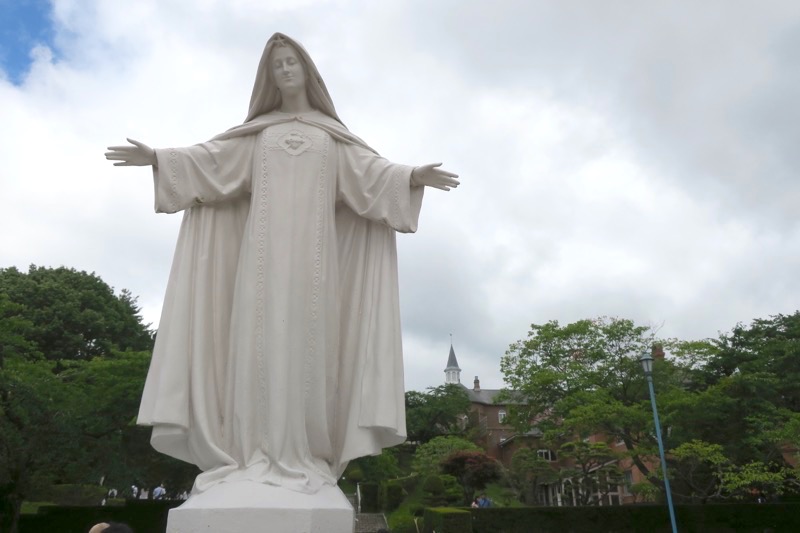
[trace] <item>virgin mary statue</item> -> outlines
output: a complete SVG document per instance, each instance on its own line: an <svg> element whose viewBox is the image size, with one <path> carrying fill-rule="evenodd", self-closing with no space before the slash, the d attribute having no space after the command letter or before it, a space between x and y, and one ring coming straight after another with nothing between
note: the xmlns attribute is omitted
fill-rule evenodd
<svg viewBox="0 0 800 533"><path fill-rule="evenodd" d="M260 61L246 121L207 142L184 148L152 149L140 142L110 148L105 156L117 165L153 165L156 212L184 212L152 360L138 416L138 424L153 426L151 443L160 452L197 465L202 471L194 483L197 494L221 482L250 481L312 494L337 481L348 461L405 441L404 393L395 232L415 232L425 186L448 190L460 183L437 164L414 167L388 162L342 124L317 68L301 44L278 32L268 42Z"/></svg>

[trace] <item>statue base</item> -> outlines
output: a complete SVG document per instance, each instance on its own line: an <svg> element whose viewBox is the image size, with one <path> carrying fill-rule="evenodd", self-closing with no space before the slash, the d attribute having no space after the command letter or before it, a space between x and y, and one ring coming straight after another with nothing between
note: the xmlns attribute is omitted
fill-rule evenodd
<svg viewBox="0 0 800 533"><path fill-rule="evenodd" d="M348 500L338 487L324 485L316 494L303 494L279 487L247 481L221 483L202 493L192 496L181 506L170 510L166 533L239 533L253 531L267 531L279 533L352 533L354 529L354 511Z"/></svg>

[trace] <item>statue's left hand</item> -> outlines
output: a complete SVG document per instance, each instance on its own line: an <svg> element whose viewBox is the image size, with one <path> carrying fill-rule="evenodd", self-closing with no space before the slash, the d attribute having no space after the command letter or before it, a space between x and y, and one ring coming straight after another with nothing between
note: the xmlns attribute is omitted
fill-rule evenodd
<svg viewBox="0 0 800 533"><path fill-rule="evenodd" d="M452 188L456 188L460 183L457 179L458 175L454 173L446 171L440 168L441 163L434 163L430 164L424 165L415 168L412 172L411 177L411 182L412 186L424 186L433 187L441 190L448 191Z"/></svg>
<svg viewBox="0 0 800 533"><path fill-rule="evenodd" d="M154 150L145 144L129 138L126 140L132 145L114 146L108 147L109 151L105 153L106 159L119 162L114 163L114 166L144 166L148 165L157 166L157 158Z"/></svg>

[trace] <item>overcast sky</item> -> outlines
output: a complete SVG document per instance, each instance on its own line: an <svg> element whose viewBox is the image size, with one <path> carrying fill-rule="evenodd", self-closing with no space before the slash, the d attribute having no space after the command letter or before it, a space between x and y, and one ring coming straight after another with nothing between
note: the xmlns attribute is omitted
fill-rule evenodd
<svg viewBox="0 0 800 533"><path fill-rule="evenodd" d="M204 140L244 120L262 46L275 30L301 41L317 63L344 124L389 159L411 165L439 161L462 176L462 186L451 192L427 191L418 233L398 237L407 390L443 384L451 333L465 384L479 374L483 388L501 388L500 359L511 342L526 337L530 324L614 315L661 328L660 336L693 339L715 337L740 322L798 310L800 299L800 179L800 1L490 1L136 0L70 0L47 2L0 0L0 267L67 266L96 273L111 285L137 294L146 320L157 326L180 216L154 215L150 172L142 168L115 168L102 157L106 147L132 137L157 147L190 145Z"/></svg>

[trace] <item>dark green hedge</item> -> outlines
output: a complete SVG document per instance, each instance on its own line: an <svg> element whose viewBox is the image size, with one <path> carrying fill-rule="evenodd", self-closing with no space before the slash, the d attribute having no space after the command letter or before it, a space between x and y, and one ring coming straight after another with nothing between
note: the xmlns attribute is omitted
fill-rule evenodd
<svg viewBox="0 0 800 533"><path fill-rule="evenodd" d="M644 508L629 506L618 506L614 507L542 507L473 509L473 533L527 533L556 531L563 533L590 531L601 533L611 531L617 532L640 531L656 532L659 526L665 524L669 527L669 519L666 507L656 507Z"/></svg>
<svg viewBox="0 0 800 533"><path fill-rule="evenodd" d="M653 505L629 505L609 507L560 507L464 509L444 508L428 508L424 512L425 531L441 533L534 533L540 532L579 533L589 531L601 533L667 533L671 531L666 507ZM730 504L680 505L675 508L680 533L800 533L800 503L776 503L772 504ZM159 501L131 500L123 507L43 507L38 515L22 515L19 533L86 533L93 524L103 521L127 522L137 533L164 533L169 509L183 503L179 501Z"/></svg>
<svg viewBox="0 0 800 533"><path fill-rule="evenodd" d="M108 488L96 485L64 484L60 485L53 485L41 490L39 494L40 501L47 501L63 506L99 506L102 500L107 497Z"/></svg>
<svg viewBox="0 0 800 533"><path fill-rule="evenodd" d="M424 533L469 533L472 529L472 515L468 510L444 507L426 509L424 515Z"/></svg>
<svg viewBox="0 0 800 533"><path fill-rule="evenodd" d="M608 507L553 507L472 509L472 533L534 533L538 532L581 533L586 531L624 533L670 533L671 529L667 507L658 505L628 505ZM704 505L680 505L676 507L677 529L682 533L761 533L800 532L800 504L708 504Z"/></svg>
<svg viewBox="0 0 800 533"><path fill-rule="evenodd" d="M87 507L50 506L41 508L37 515L21 515L19 533L41 533L45 532L62 533L86 533L93 524L110 521L126 523L131 526L136 533L163 533L166 529L166 525L169 509L177 506L184 502L165 500L159 501L137 500L131 500L123 507L105 507L101 506Z"/></svg>

